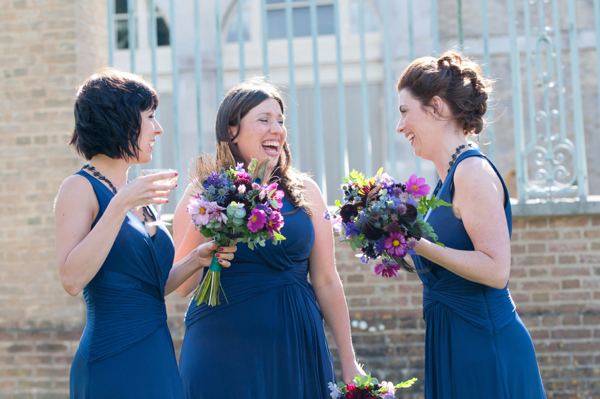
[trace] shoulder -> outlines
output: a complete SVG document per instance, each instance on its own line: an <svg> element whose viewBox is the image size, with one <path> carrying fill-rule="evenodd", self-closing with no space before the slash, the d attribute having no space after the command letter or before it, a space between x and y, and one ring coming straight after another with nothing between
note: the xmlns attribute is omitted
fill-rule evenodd
<svg viewBox="0 0 600 399"><path fill-rule="evenodd" d="M300 178L300 182L303 194L308 204L311 209L319 209L326 206L325 201L322 194L320 189L316 182L311 178L303 174Z"/></svg>
<svg viewBox="0 0 600 399"><path fill-rule="evenodd" d="M503 193L503 187L499 177L489 161L484 157L473 156L465 159L457 165L453 179L457 193L466 192L480 196L497 196L497 193Z"/></svg>
<svg viewBox="0 0 600 399"><path fill-rule="evenodd" d="M94 193L94 189L89 181L84 176L74 174L68 177L64 180L59 189L55 202L55 210L60 209L67 213L75 212L79 209L83 210L86 209L94 211L98 207L98 203Z"/></svg>

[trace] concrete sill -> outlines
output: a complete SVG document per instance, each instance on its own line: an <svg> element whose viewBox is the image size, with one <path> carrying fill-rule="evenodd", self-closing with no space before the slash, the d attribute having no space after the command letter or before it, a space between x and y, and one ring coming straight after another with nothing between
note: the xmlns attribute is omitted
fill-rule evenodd
<svg viewBox="0 0 600 399"><path fill-rule="evenodd" d="M588 196L587 201L582 202L577 198L564 198L548 200L538 199L534 199L528 200L523 203L518 203L518 199L511 198L512 215L517 217L536 216L586 215L596 214L600 214L600 196Z"/></svg>

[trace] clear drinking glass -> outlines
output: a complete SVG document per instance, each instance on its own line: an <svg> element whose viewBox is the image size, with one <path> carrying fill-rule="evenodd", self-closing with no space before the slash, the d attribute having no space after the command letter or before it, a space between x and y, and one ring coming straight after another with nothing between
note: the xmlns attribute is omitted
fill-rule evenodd
<svg viewBox="0 0 600 399"><path fill-rule="evenodd" d="M161 212L162 204L155 205L156 211L156 221L147 223L147 226L156 226L160 225L167 226L172 224L161 220L160 216ZM176 172L176 169L141 169L140 172L140 176L144 176L161 173L168 172ZM177 176L174 177L158 180L155 182L160 185L170 185L177 182Z"/></svg>

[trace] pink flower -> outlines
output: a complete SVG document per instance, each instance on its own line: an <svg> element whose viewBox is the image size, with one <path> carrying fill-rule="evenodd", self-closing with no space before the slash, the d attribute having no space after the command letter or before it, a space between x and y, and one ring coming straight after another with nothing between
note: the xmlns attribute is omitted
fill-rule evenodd
<svg viewBox="0 0 600 399"><path fill-rule="evenodd" d="M418 178L416 174L413 174L406 183L406 188L409 193L416 197L420 197L429 194L431 188L425 182L425 178Z"/></svg>
<svg viewBox="0 0 600 399"><path fill-rule="evenodd" d="M380 274L384 277L394 277L398 275L398 271L400 267L400 266L394 263L386 262L378 264L374 267L375 274L379 275Z"/></svg>
<svg viewBox="0 0 600 399"><path fill-rule="evenodd" d="M222 224L226 224L228 219L228 218L225 212L221 212L226 210L226 208L220 206L215 202L211 202L210 204L212 208L212 211L210 215L211 216L211 220L216 220L222 223Z"/></svg>
<svg viewBox="0 0 600 399"><path fill-rule="evenodd" d="M272 212L267 221L267 230L269 231L270 237L272 240L274 237L273 232L275 231L279 231L279 230L283 225L284 224L283 220L283 216L278 212Z"/></svg>
<svg viewBox="0 0 600 399"><path fill-rule="evenodd" d="M203 226L209 223L211 219L211 214L213 209L210 203L205 201L200 197L194 197L190 199L190 203L187 207L187 211L192 217L192 219L197 226Z"/></svg>
<svg viewBox="0 0 600 399"><path fill-rule="evenodd" d="M406 254L406 241L404 237L401 233L395 232L391 232L388 238L384 239L384 246L390 255L402 257Z"/></svg>
<svg viewBox="0 0 600 399"><path fill-rule="evenodd" d="M267 217L265 212L257 209L253 209L250 217L249 218L247 225L251 232L256 232L260 229L263 228L267 220Z"/></svg>

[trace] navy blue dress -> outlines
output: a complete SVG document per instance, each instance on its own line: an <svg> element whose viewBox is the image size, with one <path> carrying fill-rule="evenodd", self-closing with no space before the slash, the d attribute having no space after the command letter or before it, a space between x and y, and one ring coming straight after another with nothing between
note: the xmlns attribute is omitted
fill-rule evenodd
<svg viewBox="0 0 600 399"><path fill-rule="evenodd" d="M322 316L311 285L307 279L309 257L315 237L312 221L301 209L285 217L282 233L287 239L277 245L270 244L251 250L244 244L239 244L230 268L222 268L221 281L229 302L213 307L198 305L193 300L189 305L185 320L186 328L179 366L187 399L273 399L277 398L296 399L329 399L327 383L334 380L333 364L326 340ZM292 205L285 199L282 213L293 211Z"/></svg>
<svg viewBox="0 0 600 399"><path fill-rule="evenodd" d="M158 227L154 236L150 236L142 223L132 212L128 212L114 243L105 261L96 275L86 286L83 291L87 309L87 322L71 367L70 378L70 399L128 398L183 399L183 390L177 366L172 339L167 324L164 289L174 259L174 246L168 231L162 226ZM97 223L114 195L105 185L81 170L78 174L87 178L94 188L99 204L98 215L92 226Z"/></svg>
<svg viewBox="0 0 600 399"><path fill-rule="evenodd" d="M431 271L419 274L423 284L423 314L426 325L425 348L425 399L454 399L475 398L498 399L546 399L531 338L516 311L515 305L507 288L497 289L467 280L422 257L413 256L416 268L422 270L429 267ZM428 220L443 243L448 247L460 250L475 250L461 220L455 217L450 207L440 207L430 212ZM453 176L457 165L466 158L474 156L488 159L477 150L469 150L459 156L437 194L439 198L451 203L454 191ZM503 183L505 195L505 212L510 234L512 230L510 201L506 187Z"/></svg>

